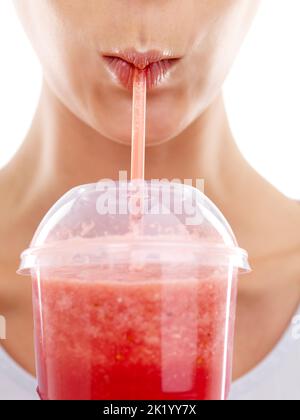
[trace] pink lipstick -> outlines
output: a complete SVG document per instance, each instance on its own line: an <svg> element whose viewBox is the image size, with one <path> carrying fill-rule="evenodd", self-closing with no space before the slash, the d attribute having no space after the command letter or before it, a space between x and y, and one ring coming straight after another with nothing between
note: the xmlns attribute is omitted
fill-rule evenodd
<svg viewBox="0 0 300 420"><path fill-rule="evenodd" d="M157 51L151 51L144 53L139 53L134 50L127 50L127 51L115 54L104 54L103 57L106 62L111 73L117 81L123 85L127 89L132 89L133 85L134 72L136 68L145 71L148 89L152 89L161 84L167 77L172 67L181 59L165 54L163 54Z"/></svg>

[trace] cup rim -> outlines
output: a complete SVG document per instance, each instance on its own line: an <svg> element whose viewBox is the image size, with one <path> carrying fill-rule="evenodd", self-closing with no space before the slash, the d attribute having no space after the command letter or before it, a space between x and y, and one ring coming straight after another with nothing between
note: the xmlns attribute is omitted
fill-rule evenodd
<svg viewBox="0 0 300 420"><path fill-rule="evenodd" d="M119 237L114 242L111 237L108 241L99 238L89 239L73 239L69 241L69 245L59 242L41 246L29 248L21 254L21 263L17 273L22 275L33 269L40 267L60 267L62 264L49 263L49 258L54 258L58 256L60 260L64 257L75 257L80 254L93 256L94 257L103 253L116 256L117 254L139 252L159 253L162 257L168 255L174 258L174 252L181 250L181 253L178 253L179 257L174 259L175 264L181 257L184 252L186 256L189 251L195 254L198 253L207 257L208 265L219 265L221 260L225 264L230 262L244 273L252 271L248 261L248 252L242 248L225 245L212 242L197 242L181 239L176 242L169 240L156 240L158 239L148 240L143 239L131 240L125 239L121 242ZM87 266L92 264L86 263ZM211 263L215 260L215 264Z"/></svg>

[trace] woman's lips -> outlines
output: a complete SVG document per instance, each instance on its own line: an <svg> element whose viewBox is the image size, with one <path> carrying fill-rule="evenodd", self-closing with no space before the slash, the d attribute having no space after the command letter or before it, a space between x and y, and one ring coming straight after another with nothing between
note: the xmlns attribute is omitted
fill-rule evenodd
<svg viewBox="0 0 300 420"><path fill-rule="evenodd" d="M171 69L179 60L178 58L167 57L160 53L155 51L151 51L146 53L138 53L134 51L126 51L126 52L114 55L102 55L107 64L110 71L118 82L119 82L127 89L132 89L133 84L134 72L136 68L145 71L147 80L148 89L152 89L161 84L165 81Z"/></svg>

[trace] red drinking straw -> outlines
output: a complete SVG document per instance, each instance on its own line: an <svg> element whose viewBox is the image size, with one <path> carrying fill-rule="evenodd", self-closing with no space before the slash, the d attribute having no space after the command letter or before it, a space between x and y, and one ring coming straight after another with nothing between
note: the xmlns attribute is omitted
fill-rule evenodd
<svg viewBox="0 0 300 420"><path fill-rule="evenodd" d="M133 101L132 124L132 146L131 169L131 181L144 181L145 177L145 168L146 126L146 108L147 86L147 81L146 74L144 70L135 69L133 84Z"/></svg>

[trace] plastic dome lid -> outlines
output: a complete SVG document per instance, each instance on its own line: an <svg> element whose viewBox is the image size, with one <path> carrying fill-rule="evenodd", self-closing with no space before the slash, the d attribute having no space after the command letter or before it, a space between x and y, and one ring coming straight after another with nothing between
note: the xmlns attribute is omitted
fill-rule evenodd
<svg viewBox="0 0 300 420"><path fill-rule="evenodd" d="M94 264L103 260L103 255L120 253L129 250L145 250L152 256L154 252L178 260L183 255L182 251L197 254L200 263L209 265L230 264L244 271L250 271L247 252L239 248L235 237L230 226L220 211L205 195L195 188L181 184L162 182L128 183L117 183L110 181L76 187L68 192L52 207L40 224L34 236L29 249L22 253L19 274L30 274L33 269L40 267L84 266Z"/></svg>

